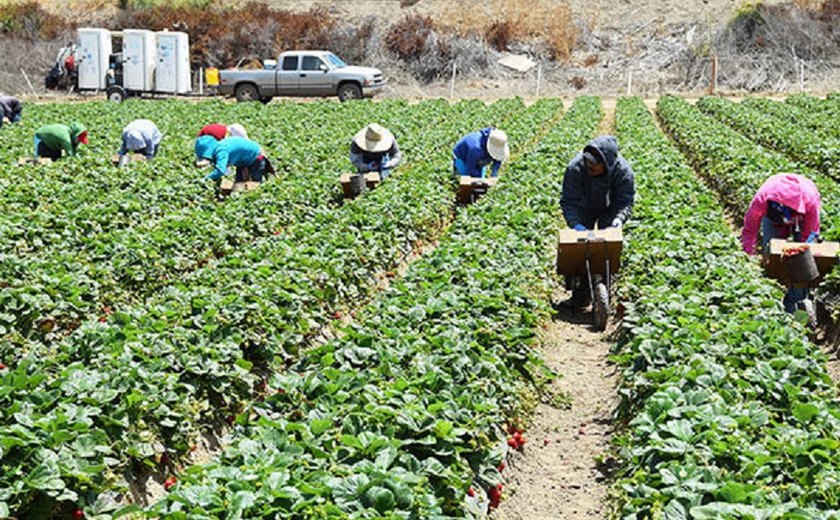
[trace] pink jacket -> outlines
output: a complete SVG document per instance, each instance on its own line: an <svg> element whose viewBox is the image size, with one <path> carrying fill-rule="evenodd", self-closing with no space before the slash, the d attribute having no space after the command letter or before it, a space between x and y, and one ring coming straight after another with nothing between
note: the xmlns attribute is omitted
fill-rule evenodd
<svg viewBox="0 0 840 520"><path fill-rule="evenodd" d="M741 239L743 250L749 254L755 254L758 233L761 226L761 220L767 213L768 201L774 201L790 208L800 215L793 217L799 219L800 227L800 235L804 241L812 232L819 232L820 226L819 212L821 203L820 195L816 186L812 181L800 175L794 174L777 174L768 178L754 197L745 216ZM789 224L788 231L793 232L793 224Z"/></svg>

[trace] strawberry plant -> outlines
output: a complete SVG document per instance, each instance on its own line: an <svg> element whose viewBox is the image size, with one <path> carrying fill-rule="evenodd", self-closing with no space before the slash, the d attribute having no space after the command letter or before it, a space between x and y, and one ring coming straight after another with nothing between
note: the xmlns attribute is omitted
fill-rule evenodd
<svg viewBox="0 0 840 520"><path fill-rule="evenodd" d="M623 462L618 482L620 516L627 518L836 518L840 511L837 483L840 476L840 409L819 348L808 341L805 333L780 307L781 292L741 251L713 194L701 184L678 152L657 129L641 98L620 100L615 119L623 153L635 168L639 198L629 230L621 283L621 299L626 311L615 358L623 368L620 414L629 427L618 441ZM687 119L710 133L703 139L710 148L727 136L692 113L684 119L683 103L669 98L660 102L660 112L669 130L677 127L677 143L697 146L689 137ZM712 155L706 166L717 167L720 156Z"/></svg>
<svg viewBox="0 0 840 520"><path fill-rule="evenodd" d="M537 144L533 151L511 161L498 186L477 203L461 211L436 249L412 264L407 273L360 311L343 336L308 352L287 371L273 375L268 386L285 388L286 392L251 405L242 415L227 450L215 461L186 469L179 477L179 487L149 512L162 517L213 516L223 511L245 517L320 516L362 518L410 518L461 517L485 514L487 503L498 506L503 486L498 468L504 456L507 418L517 415L524 374L544 369L531 349L538 328L547 314L546 296L550 285L554 234L560 224L557 203L564 165L594 134L601 112L597 99L579 98L562 121Z"/></svg>

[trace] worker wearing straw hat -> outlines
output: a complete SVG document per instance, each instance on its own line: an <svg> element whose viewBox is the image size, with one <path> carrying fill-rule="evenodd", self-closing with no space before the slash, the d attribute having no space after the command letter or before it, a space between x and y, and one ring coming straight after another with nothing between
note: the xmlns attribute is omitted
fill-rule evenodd
<svg viewBox="0 0 840 520"><path fill-rule="evenodd" d="M387 129L376 123L372 123L360 130L354 137L350 146L350 160L357 169L358 173L379 172L381 180L387 178L391 170L397 166L402 160L402 155L396 140L392 133Z"/></svg>
<svg viewBox="0 0 840 520"><path fill-rule="evenodd" d="M507 135L502 131L493 127L489 127L470 133L459 140L453 150L453 175L467 176L483 178L487 176L486 167L492 164L490 176L496 177L503 161L507 160L510 154Z"/></svg>

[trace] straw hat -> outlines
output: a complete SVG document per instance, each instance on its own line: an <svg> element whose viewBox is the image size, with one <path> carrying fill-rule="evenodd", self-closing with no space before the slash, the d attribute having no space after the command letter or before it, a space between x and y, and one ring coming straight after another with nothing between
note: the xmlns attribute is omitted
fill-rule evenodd
<svg viewBox="0 0 840 520"><path fill-rule="evenodd" d="M510 154L507 135L502 131L498 129L492 129L488 137L487 146L488 152L492 158L498 161L504 161L509 158Z"/></svg>
<svg viewBox="0 0 840 520"><path fill-rule="evenodd" d="M363 150L370 153L380 153L389 150L394 142L394 138L390 131L378 124L374 123L365 127L355 135L353 141Z"/></svg>

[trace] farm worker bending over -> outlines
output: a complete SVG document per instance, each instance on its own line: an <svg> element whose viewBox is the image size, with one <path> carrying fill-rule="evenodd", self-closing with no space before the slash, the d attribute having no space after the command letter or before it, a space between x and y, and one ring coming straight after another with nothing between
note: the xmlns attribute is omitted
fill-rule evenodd
<svg viewBox="0 0 840 520"><path fill-rule="evenodd" d="M350 146L350 160L357 169L358 173L379 172L382 179L388 178L390 171L402 161L402 155L395 138L391 132L378 124L373 123L360 130L354 137Z"/></svg>
<svg viewBox="0 0 840 520"><path fill-rule="evenodd" d="M821 204L820 194L812 181L800 175L794 174L777 174L768 178L755 195L744 218L744 224L741 237L742 247L747 254L753 255L757 253L757 235L761 229L763 253L768 255L770 240L774 238L792 239L799 242L813 241L820 229L820 221L819 212ZM792 313L796 310L797 304L807 298L807 288L790 288L783 299L785 310Z"/></svg>
<svg viewBox="0 0 840 520"><path fill-rule="evenodd" d="M248 138L247 133L243 125L239 124L232 124L227 127L228 135L236 137Z"/></svg>
<svg viewBox="0 0 840 520"><path fill-rule="evenodd" d="M580 231L596 228L621 227L630 217L635 197L634 173L628 162L619 154L617 139L613 136L599 136L586 145L582 153L577 155L568 165L564 176L560 203L564 217L568 226ZM563 304L567 307L585 307L589 305L590 295L589 288L582 278L567 280L567 288L573 289L572 298Z"/></svg>
<svg viewBox="0 0 840 520"><path fill-rule="evenodd" d="M129 153L139 153L144 155L148 159L155 157L162 139L162 135L156 126L152 121L144 119L138 119L128 124L122 131L122 144L118 153L121 157Z"/></svg>
<svg viewBox="0 0 840 520"><path fill-rule="evenodd" d="M214 164L214 170L204 178L206 179L217 180L224 176L229 166L236 166L236 182L245 180L245 168L250 175L250 181L262 182L268 163L266 157L257 143L241 137L230 137L220 141L215 140L212 136L203 136L196 139L195 150L197 158L208 160Z"/></svg>
<svg viewBox="0 0 840 520"><path fill-rule="evenodd" d="M510 154L507 135L502 131L493 127L489 127L467 134L458 141L453 150L453 173L456 175L486 178L486 166L492 164L491 177L497 177L502 162L508 159Z"/></svg>
<svg viewBox="0 0 840 520"><path fill-rule="evenodd" d="M14 123L20 121L22 110L22 103L17 98L10 96L0 96L0 128L5 123Z"/></svg>
<svg viewBox="0 0 840 520"><path fill-rule="evenodd" d="M60 124L49 125L42 127L36 131L34 139L34 150L36 159L41 156L56 160L62 158L62 151L66 152L68 156L73 156L76 154L79 144L88 144L87 130L83 125L77 122L73 122L69 126Z"/></svg>

